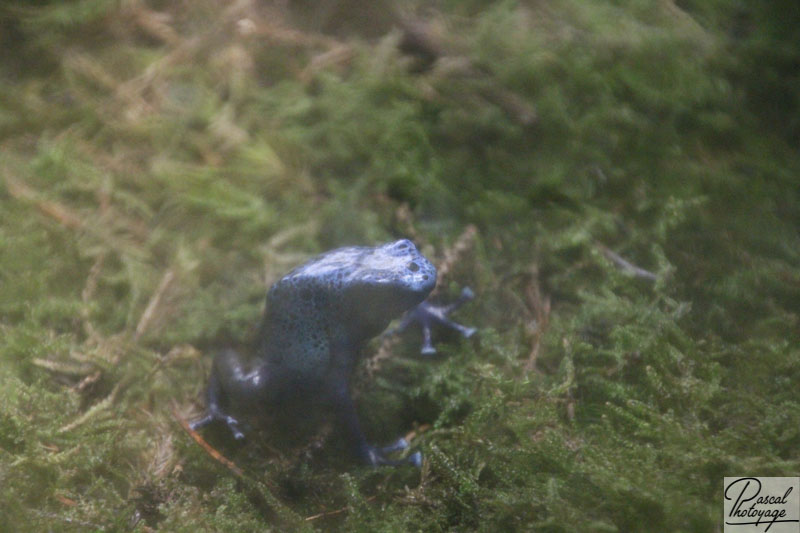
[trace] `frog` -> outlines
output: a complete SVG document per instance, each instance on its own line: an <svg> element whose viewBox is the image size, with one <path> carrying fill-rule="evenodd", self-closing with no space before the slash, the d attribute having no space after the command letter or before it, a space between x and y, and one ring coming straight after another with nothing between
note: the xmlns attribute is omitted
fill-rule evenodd
<svg viewBox="0 0 800 533"><path fill-rule="evenodd" d="M458 306L433 307L426 299L436 285L437 269L407 238L375 246L348 246L328 251L295 268L271 286L267 294L266 305L250 358L231 348L224 349L215 356L206 391L206 412L189 426L196 431L214 422L224 423L237 441L245 438L243 418L304 406L294 412L323 408L329 412L352 453L363 463L374 466L410 464L420 467L422 459L420 451L401 459L390 459L391 453L408 449L408 441L402 437L382 448L367 442L351 393L351 378L368 341L382 332L396 318L404 317L400 327L404 329L416 321L423 327L425 352L432 353L430 338L431 320L454 327L467 337L475 331L449 321L444 316Z"/></svg>

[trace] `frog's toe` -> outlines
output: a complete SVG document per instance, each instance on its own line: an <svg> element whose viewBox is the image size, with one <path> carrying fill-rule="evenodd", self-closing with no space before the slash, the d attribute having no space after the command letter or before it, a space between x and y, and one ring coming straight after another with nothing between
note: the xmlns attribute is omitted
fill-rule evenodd
<svg viewBox="0 0 800 533"><path fill-rule="evenodd" d="M421 468L422 464L422 453L418 451L406 457L405 461L417 468Z"/></svg>
<svg viewBox="0 0 800 533"><path fill-rule="evenodd" d="M460 300L464 302L465 303L475 298L475 294L473 290L469 287L464 287L461 292L460 295Z"/></svg>
<svg viewBox="0 0 800 533"><path fill-rule="evenodd" d="M399 439L398 441L389 446L380 449L373 446L368 446L362 455L365 462L371 466L392 466L413 465L419 467L421 464L421 455L418 451L402 459L390 459L386 457L385 453L402 450L408 447L408 443L403 439ZM404 447L400 447L401 445L400 441L404 441Z"/></svg>
<svg viewBox="0 0 800 533"><path fill-rule="evenodd" d="M241 440L246 437L240 428L240 423L236 418L219 412L212 412L207 413L204 417L190 423L189 426L193 431L197 431L207 426L216 421L221 421L227 426L236 440Z"/></svg>
<svg viewBox="0 0 800 533"><path fill-rule="evenodd" d="M404 438L400 437L398 440L391 444L382 448L381 448L380 452L385 454L392 453L397 451L401 451L407 449L409 445L408 441Z"/></svg>
<svg viewBox="0 0 800 533"><path fill-rule="evenodd" d="M245 437L244 433L240 429L238 420L230 416L224 416L223 420L231 432L235 440L243 440Z"/></svg>
<svg viewBox="0 0 800 533"><path fill-rule="evenodd" d="M463 325L461 331L462 335L466 338L470 338L477 332L477 328L471 327L463 327Z"/></svg>
<svg viewBox="0 0 800 533"><path fill-rule="evenodd" d="M434 347L432 343L426 342L421 346L421 347L420 351L421 355L428 356L432 356L436 354L438 350Z"/></svg>
<svg viewBox="0 0 800 533"><path fill-rule="evenodd" d="M192 431L197 431L208 425L212 423L217 418L213 414L209 413L204 416L204 417L189 423L189 427L190 427Z"/></svg>
<svg viewBox="0 0 800 533"><path fill-rule="evenodd" d="M463 325L446 318L443 318L438 321L443 326L452 329L456 331L465 338L469 338L474 335L477 330L476 328L463 326Z"/></svg>

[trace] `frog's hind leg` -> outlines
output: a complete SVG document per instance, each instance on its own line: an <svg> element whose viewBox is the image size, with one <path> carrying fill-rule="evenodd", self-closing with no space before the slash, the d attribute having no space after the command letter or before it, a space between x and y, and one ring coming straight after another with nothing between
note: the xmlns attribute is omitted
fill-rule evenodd
<svg viewBox="0 0 800 533"><path fill-rule="evenodd" d="M409 464L419 467L423 459L419 452L414 453L403 459L395 460L387 458L387 454L408 448L408 442L404 439L400 439L387 447L381 448L368 444L361 428L357 413L347 386L338 385L330 390L330 396L338 421L344 432L351 450L366 464L374 466L397 466Z"/></svg>
<svg viewBox="0 0 800 533"><path fill-rule="evenodd" d="M409 448L410 445L406 438L401 437L393 443L384 447L380 448L381 454L390 454L394 452L403 451ZM389 464L397 465L406 464L410 464L420 468L422 465L422 456L421 452L417 451L403 459L398 461L389 461Z"/></svg>
<svg viewBox="0 0 800 533"><path fill-rule="evenodd" d="M205 416L189 424L191 429L196 431L218 420L223 421L231 431L235 439L240 440L244 438L244 435L240 428L239 421L233 417L226 414L221 404L222 402L221 388L218 377L212 372L206 392L206 412Z"/></svg>
<svg viewBox="0 0 800 533"><path fill-rule="evenodd" d="M190 428L197 430L218 420L224 422L230 430L236 440L242 440L245 436L241 429L239 420L228 413L227 408L231 403L248 405L262 392L266 384L264 367L252 371L246 372L239 353L232 349L226 349L215 357L213 366L206 391L206 413L204 417L191 423Z"/></svg>

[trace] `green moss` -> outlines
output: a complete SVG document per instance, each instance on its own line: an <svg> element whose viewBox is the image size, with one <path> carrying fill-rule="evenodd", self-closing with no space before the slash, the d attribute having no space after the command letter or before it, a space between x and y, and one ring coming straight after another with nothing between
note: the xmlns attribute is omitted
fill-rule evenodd
<svg viewBox="0 0 800 533"><path fill-rule="evenodd" d="M400 16L383 4L379 23L361 35L343 20L375 12L360 2L270 8L258 3L196 3L84 1L12 3L2 9L4 55L0 65L0 439L0 530L275 531L290 529L356 531L707 531L718 528L724 475L796 475L800 466L799 340L800 257L798 172L797 9L789 2L520 2L416 3L449 56L428 70L412 66L389 19ZM413 236L427 255L441 262L470 223L478 229L439 287L443 298L470 284L479 295L458 317L481 328L477 339L445 339L438 358L421 360L414 335L389 348L392 356L357 374L358 403L367 434L385 442L414 427L424 468L372 470L352 464L333 435L322 447L276 447L264 431L240 445L212 429L203 435L243 471L239 475L211 458L181 429L177 419L196 417L211 355L220 346L247 344L253 337L267 285L321 249ZM613 254L655 275L636 278Z"/></svg>

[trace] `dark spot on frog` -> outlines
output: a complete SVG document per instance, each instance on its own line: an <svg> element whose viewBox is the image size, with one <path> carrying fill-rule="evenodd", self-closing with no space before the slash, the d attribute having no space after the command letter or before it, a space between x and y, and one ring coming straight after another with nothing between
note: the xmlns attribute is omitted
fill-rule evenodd
<svg viewBox="0 0 800 533"><path fill-rule="evenodd" d="M381 450L366 442L350 393L350 377L365 342L385 329L390 321L408 311L425 325L431 310L442 310L422 303L436 284L436 269L407 239L374 247L345 247L325 253L290 272L270 288L254 354L246 361L233 349L224 350L215 357L207 391L207 411L204 417L191 425L195 430L214 421L223 421L238 440L244 438L239 418L265 418L270 414L293 411L296 405L315 411L328 410L334 414L334 421L344 435L349 447L360 459L369 464L420 464L421 455L416 453L400 461L388 459L386 454L407 448L404 438Z"/></svg>

